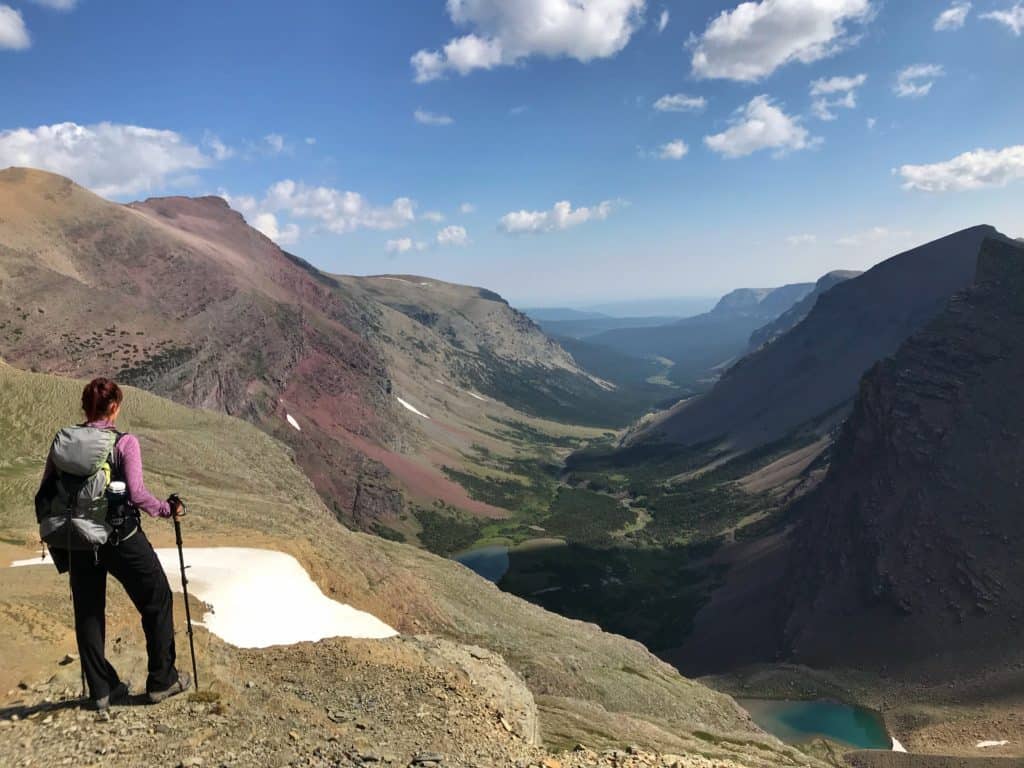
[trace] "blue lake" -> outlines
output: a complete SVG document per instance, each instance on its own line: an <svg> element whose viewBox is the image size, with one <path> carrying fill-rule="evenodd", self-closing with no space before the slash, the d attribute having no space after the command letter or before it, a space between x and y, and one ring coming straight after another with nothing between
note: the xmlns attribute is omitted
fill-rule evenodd
<svg viewBox="0 0 1024 768"><path fill-rule="evenodd" d="M495 545L475 549L454 556L453 559L469 568L482 577L496 584L505 574L509 568L509 550L507 546L501 545Z"/></svg>
<svg viewBox="0 0 1024 768"><path fill-rule="evenodd" d="M854 747L866 749L891 749L892 742L879 715L870 710L829 701L802 701L755 699L737 699L738 703L751 714L754 721L764 730L789 743L797 743L817 737L824 737Z"/></svg>

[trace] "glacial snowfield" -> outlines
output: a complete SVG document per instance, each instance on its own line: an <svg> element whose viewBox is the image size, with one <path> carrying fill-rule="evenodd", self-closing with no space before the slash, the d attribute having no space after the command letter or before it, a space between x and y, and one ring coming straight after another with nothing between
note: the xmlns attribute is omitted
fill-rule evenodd
<svg viewBox="0 0 1024 768"><path fill-rule="evenodd" d="M264 549L229 547L185 548L189 593L208 605L200 624L230 644L244 648L256 648L338 637L381 639L398 635L395 630L374 616L327 597L312 580L298 561L285 553ZM177 549L167 548L155 550L173 590L182 591ZM14 561L11 566L50 564L49 557Z"/></svg>

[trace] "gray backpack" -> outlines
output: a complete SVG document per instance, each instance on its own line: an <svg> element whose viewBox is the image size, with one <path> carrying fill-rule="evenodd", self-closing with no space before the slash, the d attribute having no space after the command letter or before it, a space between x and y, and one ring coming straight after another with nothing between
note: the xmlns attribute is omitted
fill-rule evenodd
<svg viewBox="0 0 1024 768"><path fill-rule="evenodd" d="M53 440L50 455L55 470L36 498L36 514L42 540L52 548L71 550L92 550L106 543L112 532L108 519L107 489L115 473L114 449L122 434L114 430L83 426L72 426L60 430Z"/></svg>

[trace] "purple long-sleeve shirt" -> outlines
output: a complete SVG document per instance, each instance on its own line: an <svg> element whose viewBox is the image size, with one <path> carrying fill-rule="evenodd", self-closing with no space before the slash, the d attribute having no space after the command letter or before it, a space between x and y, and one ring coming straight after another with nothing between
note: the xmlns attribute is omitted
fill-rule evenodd
<svg viewBox="0 0 1024 768"><path fill-rule="evenodd" d="M146 487L144 483L140 444L134 435L125 433L114 449L116 461L122 469L129 499L133 505L153 517L170 517L172 513L169 504L156 498ZM114 425L106 420L87 422L86 426L104 429L113 429ZM54 470L52 456L48 456L43 476L43 483Z"/></svg>

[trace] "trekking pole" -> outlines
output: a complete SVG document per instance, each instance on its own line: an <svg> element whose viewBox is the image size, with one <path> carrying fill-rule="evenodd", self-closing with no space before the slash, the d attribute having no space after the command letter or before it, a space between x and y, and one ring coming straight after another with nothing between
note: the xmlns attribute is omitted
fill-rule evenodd
<svg viewBox="0 0 1024 768"><path fill-rule="evenodd" d="M193 681L197 692L199 688L196 659L187 585L186 568L183 555L183 546L180 521L175 518L174 523L176 542L178 551L187 627L193 673ZM169 498L172 508L185 507L178 494L173 494Z"/></svg>

